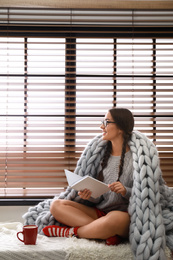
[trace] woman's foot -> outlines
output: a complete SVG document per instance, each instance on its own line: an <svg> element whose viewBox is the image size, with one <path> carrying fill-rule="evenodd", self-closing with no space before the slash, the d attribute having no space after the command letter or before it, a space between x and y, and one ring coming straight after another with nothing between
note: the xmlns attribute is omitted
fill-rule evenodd
<svg viewBox="0 0 173 260"><path fill-rule="evenodd" d="M78 227L61 227L56 225L53 225L49 226L45 226L47 227L43 228L43 232L46 236L51 237L69 237L76 236L77 238L77 233Z"/></svg>
<svg viewBox="0 0 173 260"><path fill-rule="evenodd" d="M106 240L106 245L117 245L121 243L123 239L119 236L117 235L111 237L107 239Z"/></svg>

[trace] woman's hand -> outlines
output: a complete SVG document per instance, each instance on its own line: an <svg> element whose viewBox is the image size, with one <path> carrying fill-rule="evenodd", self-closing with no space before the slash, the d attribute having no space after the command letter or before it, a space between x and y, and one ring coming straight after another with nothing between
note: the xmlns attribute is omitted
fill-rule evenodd
<svg viewBox="0 0 173 260"><path fill-rule="evenodd" d="M117 181L118 182L114 182L110 184L108 184L108 188L109 187L111 191L121 194L123 196L125 196L126 192L126 190L124 186L123 186L121 182Z"/></svg>
<svg viewBox="0 0 173 260"><path fill-rule="evenodd" d="M81 198L85 200L87 200L91 197L91 193L92 193L90 190L86 189L83 190L78 192L78 194L80 197Z"/></svg>

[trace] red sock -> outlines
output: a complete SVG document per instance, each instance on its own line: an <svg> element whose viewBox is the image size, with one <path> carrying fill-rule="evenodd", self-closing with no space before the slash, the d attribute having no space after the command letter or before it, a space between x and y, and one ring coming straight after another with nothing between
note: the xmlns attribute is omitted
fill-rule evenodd
<svg viewBox="0 0 173 260"><path fill-rule="evenodd" d="M117 235L111 237L107 239L106 240L106 245L117 245L121 243L123 239L119 236Z"/></svg>
<svg viewBox="0 0 173 260"><path fill-rule="evenodd" d="M69 237L76 236L77 238L77 231L79 227L68 227L64 226L66 227L62 227L55 225L50 225L52 226L47 226L44 228L43 229L44 234L49 237Z"/></svg>

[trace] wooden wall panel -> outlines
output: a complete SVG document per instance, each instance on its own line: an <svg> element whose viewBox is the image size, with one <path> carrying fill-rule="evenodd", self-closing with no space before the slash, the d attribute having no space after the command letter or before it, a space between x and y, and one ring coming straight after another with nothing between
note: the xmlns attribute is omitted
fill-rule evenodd
<svg viewBox="0 0 173 260"><path fill-rule="evenodd" d="M67 8L74 9L72 8L87 9L163 9L169 9L173 8L173 1L171 0L168 1L164 0L144 0L146 1L140 0L132 0L134 1L128 0L93 0L62 0L9 0L0 0L0 7L30 7L57 8Z"/></svg>

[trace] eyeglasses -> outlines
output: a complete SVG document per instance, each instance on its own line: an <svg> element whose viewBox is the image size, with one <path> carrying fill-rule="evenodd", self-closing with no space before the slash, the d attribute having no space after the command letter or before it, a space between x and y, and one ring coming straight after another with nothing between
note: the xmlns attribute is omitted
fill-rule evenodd
<svg viewBox="0 0 173 260"><path fill-rule="evenodd" d="M110 123L117 123L113 121L109 121L105 119L100 122L105 126L103 127L108 127L106 126Z"/></svg>

